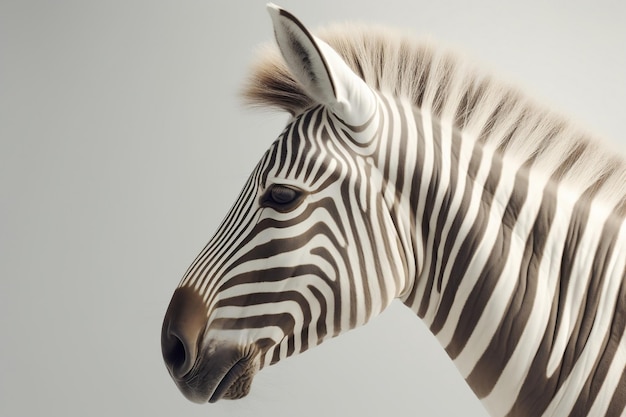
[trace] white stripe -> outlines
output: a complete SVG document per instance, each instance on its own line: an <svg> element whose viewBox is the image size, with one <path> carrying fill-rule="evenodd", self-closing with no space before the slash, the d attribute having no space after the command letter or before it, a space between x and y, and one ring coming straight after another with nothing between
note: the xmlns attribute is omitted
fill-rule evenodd
<svg viewBox="0 0 626 417"><path fill-rule="evenodd" d="M590 410L589 415L592 416L601 416L606 415L607 410L611 400L618 389L618 384L623 372L626 371L626 332L624 332L620 341L615 357L614 357L602 386Z"/></svg>

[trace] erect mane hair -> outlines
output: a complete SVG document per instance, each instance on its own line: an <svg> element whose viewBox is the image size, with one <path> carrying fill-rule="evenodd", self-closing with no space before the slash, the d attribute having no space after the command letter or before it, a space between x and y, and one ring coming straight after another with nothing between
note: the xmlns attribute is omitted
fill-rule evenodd
<svg viewBox="0 0 626 417"><path fill-rule="evenodd" d="M563 117L530 100L516 89L496 80L456 54L393 29L351 24L331 26L315 34L328 43L368 85L378 91L409 99L423 111L427 111L444 122L451 123L479 141L494 147L504 156L514 157L519 161L536 166L554 179L607 204L620 216L626 216L626 164L621 156L616 156L605 143L593 137ZM290 73L276 46L265 46L252 70L251 76L243 92L245 100L252 105L273 107L297 115L318 103L305 93Z"/></svg>

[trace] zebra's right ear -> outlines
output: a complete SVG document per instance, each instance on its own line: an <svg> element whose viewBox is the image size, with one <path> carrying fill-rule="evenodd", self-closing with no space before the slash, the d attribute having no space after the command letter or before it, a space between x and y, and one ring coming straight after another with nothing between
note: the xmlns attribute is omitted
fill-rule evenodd
<svg viewBox="0 0 626 417"><path fill-rule="evenodd" d="M312 35L308 29L292 14L271 3L267 6L273 22L276 41L290 71L306 92L319 103L329 107L331 111L347 123L354 126L358 126L368 121L376 109L376 102L374 94L364 81L352 71L341 57L328 44Z"/></svg>

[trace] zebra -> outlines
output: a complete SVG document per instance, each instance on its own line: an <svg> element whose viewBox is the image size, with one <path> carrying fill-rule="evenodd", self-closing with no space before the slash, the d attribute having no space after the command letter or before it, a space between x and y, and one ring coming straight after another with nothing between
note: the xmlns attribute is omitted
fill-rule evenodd
<svg viewBox="0 0 626 417"><path fill-rule="evenodd" d="M180 391L191 401L202 403L247 396L256 372L365 323L380 313L397 298L425 322L489 413L494 416L624 416L626 400L626 227L626 163L597 139L450 52L389 29L346 24L329 28L315 35L290 12L269 3L277 47L264 51L243 93L249 104L276 108L291 114L288 124L260 160L212 238L191 264L173 295L164 318L161 343L165 365Z"/></svg>

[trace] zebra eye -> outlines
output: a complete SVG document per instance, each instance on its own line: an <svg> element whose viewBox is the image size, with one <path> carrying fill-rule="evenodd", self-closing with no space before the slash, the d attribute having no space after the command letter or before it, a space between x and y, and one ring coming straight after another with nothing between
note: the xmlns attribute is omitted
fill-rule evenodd
<svg viewBox="0 0 626 417"><path fill-rule="evenodd" d="M263 204L282 212L288 211L296 207L301 200L302 192L294 187L278 184L274 184L270 186L262 200Z"/></svg>
<svg viewBox="0 0 626 417"><path fill-rule="evenodd" d="M293 201L297 196L297 192L292 188L280 185L275 185L271 187L270 194L273 201L278 204L287 204Z"/></svg>

